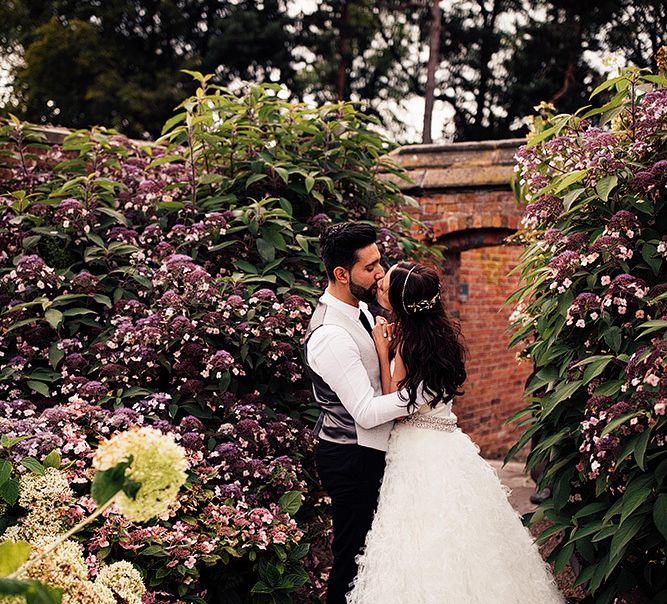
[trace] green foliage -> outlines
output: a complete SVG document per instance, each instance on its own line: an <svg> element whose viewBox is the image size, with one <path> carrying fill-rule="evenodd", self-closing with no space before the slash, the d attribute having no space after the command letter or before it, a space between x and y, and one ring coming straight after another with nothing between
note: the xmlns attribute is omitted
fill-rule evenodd
<svg viewBox="0 0 667 604"><path fill-rule="evenodd" d="M27 604L60 604L62 590L51 588L37 581L16 579L10 576L16 571L28 560L32 548L30 544L24 541L11 542L7 541L0 543L0 596L23 596Z"/></svg>
<svg viewBox="0 0 667 604"><path fill-rule="evenodd" d="M537 443L528 456L527 468L546 462L540 486L553 485L553 497L538 508L530 521L551 520L540 541L555 535L563 536L550 557L558 573L573 555L582 565L577 582L600 604L634 591L661 602L666 590L664 517L667 465L665 400L666 290L667 224L665 186L667 78L632 69L598 87L594 94L608 93L613 97L598 109L584 109L573 115L550 115L547 111L534 120L535 129L518 155L517 184L521 199L532 202L526 207L523 236L529 243L518 269L526 285L507 300L519 304L512 345L522 344L521 354L533 360L535 370L526 388L529 405L518 415L528 427L508 458L535 436Z"/></svg>
<svg viewBox="0 0 667 604"><path fill-rule="evenodd" d="M27 581L5 578L0 578L0 594L4 596L24 596L26 604L61 604L62 598L62 589L54 589L32 580Z"/></svg>

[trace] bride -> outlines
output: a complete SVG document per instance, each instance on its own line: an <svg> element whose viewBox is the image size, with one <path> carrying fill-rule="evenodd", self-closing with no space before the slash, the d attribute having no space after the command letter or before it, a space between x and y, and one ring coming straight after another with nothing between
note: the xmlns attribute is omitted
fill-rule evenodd
<svg viewBox="0 0 667 604"><path fill-rule="evenodd" d="M347 604L547 604L564 602L531 537L508 502L506 492L493 469L482 459L471 439L457 428L451 402L465 380L463 349L442 305L438 275L434 270L421 265L402 262L392 267L378 285L378 303L393 314L393 325L380 318L373 333L380 360L383 394L407 388L406 412L413 415L398 421L392 433L386 458L387 463L376 512L363 554L359 558L359 570ZM422 387L430 403L415 410L418 389ZM390 365L390 351L395 354L393 369Z"/></svg>

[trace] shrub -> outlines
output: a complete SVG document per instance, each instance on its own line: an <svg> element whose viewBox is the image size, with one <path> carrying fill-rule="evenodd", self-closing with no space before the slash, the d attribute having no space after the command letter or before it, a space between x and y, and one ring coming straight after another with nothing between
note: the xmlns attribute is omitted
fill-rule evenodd
<svg viewBox="0 0 667 604"><path fill-rule="evenodd" d="M12 118L1 129L3 191L0 211L0 403L3 409L0 432L8 437L28 437L11 448L16 461L27 455L41 462L54 448L62 457L72 483L83 486L90 479L92 451L97 439L133 425L148 425L173 434L189 454L190 476L177 510L145 528L110 513L84 535L87 554L107 561L127 559L145 571L154 601L205 601L215 584L217 597L286 601L296 592L317 594L327 527L322 499L313 480L312 438L306 425L316 417L302 373L300 346L311 307L324 282L316 245L322 226L348 218L378 222L387 259L426 249L413 238L419 227L404 211L405 199L381 173L402 174L384 157L392 146L373 130L373 122L348 103L312 107L280 101L276 86L253 86L241 97L207 84L210 77L195 73L202 87L181 106L157 143L140 145L103 128L74 132L60 145L46 145L37 129ZM81 489L70 513L73 522L92 505Z"/></svg>
<svg viewBox="0 0 667 604"><path fill-rule="evenodd" d="M596 94L608 91L612 97L600 110L582 110L574 115L553 115L547 110L534 120L535 129L517 155L517 193L527 204L524 222L528 246L519 269L526 285L509 298L519 304L512 345L523 344L522 354L533 361L535 371L527 386L529 406L520 413L525 431L509 457L535 436L538 442L528 457L528 467L547 462L541 485L553 484L553 496L532 515L533 524L546 516L552 522L540 538L562 537L551 558L558 573L574 555L581 568L577 581L601 603L634 591L661 602L666 594L665 552L667 537L667 477L665 360L667 317L667 285L664 280L667 251L667 220L665 192L667 181L667 92L665 76L632 69L598 87Z"/></svg>

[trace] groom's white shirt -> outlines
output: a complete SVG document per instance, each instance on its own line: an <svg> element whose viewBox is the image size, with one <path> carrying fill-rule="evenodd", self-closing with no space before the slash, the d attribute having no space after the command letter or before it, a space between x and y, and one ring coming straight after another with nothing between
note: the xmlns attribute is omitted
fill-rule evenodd
<svg viewBox="0 0 667 604"><path fill-rule="evenodd" d="M364 312L372 327L374 320L365 303L360 302L359 307L348 304L334 297L327 289L319 301L337 311L342 324L323 324L312 333L307 348L307 361L312 370L319 375L336 394L356 425L357 443L363 446L386 451L389 437L395 419L407 414L405 401L400 398L398 393L382 395L380 368L373 340L360 321L360 312ZM327 441L326 435L319 436Z"/></svg>

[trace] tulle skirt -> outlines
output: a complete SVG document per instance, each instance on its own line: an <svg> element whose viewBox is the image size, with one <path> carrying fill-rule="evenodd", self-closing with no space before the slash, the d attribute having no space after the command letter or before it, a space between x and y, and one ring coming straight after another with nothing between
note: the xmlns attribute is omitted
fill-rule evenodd
<svg viewBox="0 0 667 604"><path fill-rule="evenodd" d="M348 604L549 604L565 602L529 533L507 499L508 492L501 484L494 469L479 455L477 446L462 431L447 432L398 423L392 433L387 454L387 463L376 512L363 554L359 558L359 571L352 590L348 595Z"/></svg>

